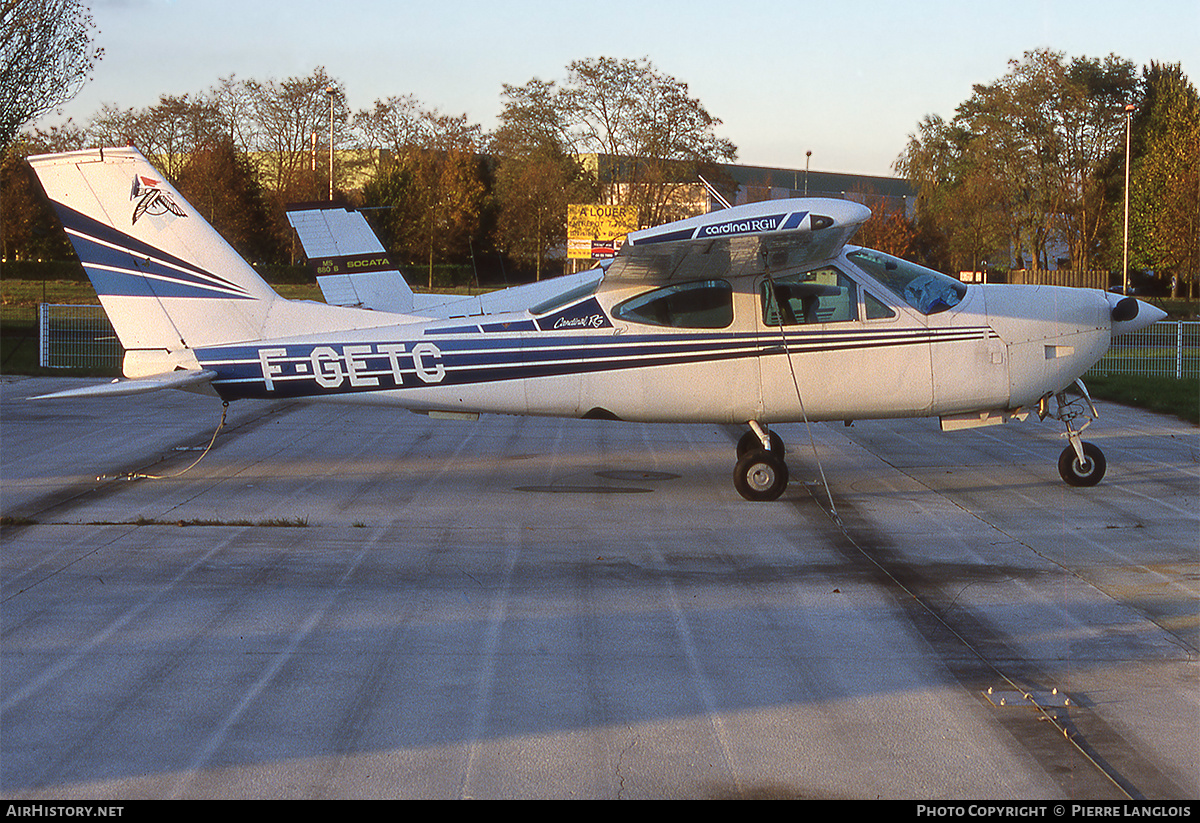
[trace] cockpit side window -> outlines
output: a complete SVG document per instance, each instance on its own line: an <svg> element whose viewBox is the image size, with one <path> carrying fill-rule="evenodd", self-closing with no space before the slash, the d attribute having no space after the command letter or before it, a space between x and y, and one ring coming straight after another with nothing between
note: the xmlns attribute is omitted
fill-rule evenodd
<svg viewBox="0 0 1200 823"><path fill-rule="evenodd" d="M857 319L857 284L832 266L802 273L764 279L760 286L764 325L771 326L852 321Z"/></svg>
<svg viewBox="0 0 1200 823"><path fill-rule="evenodd" d="M625 301L616 307L612 316L630 322L677 328L725 328L733 323L733 290L731 284L724 280L705 280L671 285L644 293Z"/></svg>
<svg viewBox="0 0 1200 823"><path fill-rule="evenodd" d="M895 311L869 292L865 290L863 292L866 311L866 319L869 320L894 318L896 315Z"/></svg>
<svg viewBox="0 0 1200 823"><path fill-rule="evenodd" d="M960 281L919 265L872 250L863 249L847 253L848 258L857 266L905 301L910 306L924 314L929 315L948 310L958 304L966 294L968 288Z"/></svg>

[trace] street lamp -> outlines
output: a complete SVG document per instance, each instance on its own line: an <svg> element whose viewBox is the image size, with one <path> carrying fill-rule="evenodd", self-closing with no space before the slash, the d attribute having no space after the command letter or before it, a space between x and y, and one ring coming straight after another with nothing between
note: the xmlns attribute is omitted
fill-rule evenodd
<svg viewBox="0 0 1200 823"><path fill-rule="evenodd" d="M326 92L329 97L330 110L329 121L329 201L332 202L334 195L334 101L337 89L331 86L326 89Z"/></svg>
<svg viewBox="0 0 1200 823"><path fill-rule="evenodd" d="M805 179L804 196L807 197L808 195L808 187L809 165L812 153L811 149L806 152L806 170Z"/></svg>
<svg viewBox="0 0 1200 823"><path fill-rule="evenodd" d="M1128 263L1129 233L1129 200L1130 178L1131 134L1131 117L1136 108L1135 104L1127 104L1124 109L1125 110L1127 130L1125 168L1124 215L1123 266L1123 294L1129 295L1129 267Z"/></svg>

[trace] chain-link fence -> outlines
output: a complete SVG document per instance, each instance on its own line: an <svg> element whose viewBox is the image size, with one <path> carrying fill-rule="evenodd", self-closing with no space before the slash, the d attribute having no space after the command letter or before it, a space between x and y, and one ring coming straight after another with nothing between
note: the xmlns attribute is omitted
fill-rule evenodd
<svg viewBox="0 0 1200 823"><path fill-rule="evenodd" d="M67 305L42 303L39 307L39 365L43 367L86 368L121 368L124 351L102 307L93 305Z"/></svg>
<svg viewBox="0 0 1200 823"><path fill-rule="evenodd" d="M1200 321L1159 321L1144 329L1114 337L1109 351L1088 373L1097 375L1120 374L1167 377L1178 379L1200 377Z"/></svg>

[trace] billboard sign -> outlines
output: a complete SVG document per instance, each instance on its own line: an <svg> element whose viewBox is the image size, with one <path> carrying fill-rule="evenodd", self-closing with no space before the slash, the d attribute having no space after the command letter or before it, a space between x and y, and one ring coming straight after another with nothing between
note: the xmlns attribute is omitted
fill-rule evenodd
<svg viewBox="0 0 1200 823"><path fill-rule="evenodd" d="M614 257L627 234L639 228L637 206L572 204L568 206L567 234L568 238L568 257L572 259L604 259Z"/></svg>

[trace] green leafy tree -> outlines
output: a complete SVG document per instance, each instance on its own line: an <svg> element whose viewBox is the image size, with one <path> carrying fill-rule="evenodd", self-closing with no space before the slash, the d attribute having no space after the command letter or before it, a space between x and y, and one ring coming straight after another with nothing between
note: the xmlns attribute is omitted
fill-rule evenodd
<svg viewBox="0 0 1200 823"><path fill-rule="evenodd" d="M386 246L410 261L424 260L428 270L428 283L432 288L435 263L464 259L470 252L472 240L478 232L486 195L480 156L482 136L479 126L469 123L465 115L449 116L433 111L419 111L410 128L389 132L405 142L387 147L389 153L376 178L363 189L364 205L374 210L391 212L374 218L387 236ZM377 101L376 109L369 114L382 135L387 132L388 101Z"/></svg>
<svg viewBox="0 0 1200 823"><path fill-rule="evenodd" d="M870 204L871 216L856 233L854 242L899 257L903 257L911 253L916 236L916 229L901 210L890 210L878 204Z"/></svg>
<svg viewBox="0 0 1200 823"><path fill-rule="evenodd" d="M89 145L86 132L69 120L63 124L45 129L35 129L30 133L20 135L0 160L0 240L0 255L3 259L48 260L72 259L74 255L66 235L26 160L30 155L79 150Z"/></svg>
<svg viewBox="0 0 1200 823"><path fill-rule="evenodd" d="M958 256L995 245L999 215L1007 221L1008 243L1015 255L1036 269L1045 265L1053 242L1066 242L1073 267L1087 269L1104 238L1109 197L1103 174L1113 152L1122 144L1125 105L1137 83L1133 65L1113 55L1101 60L1084 57L1068 60L1060 53L1045 49L1026 53L1021 61L1010 61L1010 71L994 83L977 85L949 123L928 117L895 165L922 191L922 206L934 209L928 216L940 224Z"/></svg>
<svg viewBox="0 0 1200 823"><path fill-rule="evenodd" d="M1124 106L1135 94L1137 79L1134 64L1111 55L1103 60L1083 57L1074 59L1067 65L1061 97L1064 101L1058 127L1062 146L1057 184L1062 192L1063 207L1057 215L1059 233L1068 239L1072 264L1079 269L1091 269L1103 242L1103 232L1107 227L1106 216L1112 201L1103 175L1109 160L1124 144L1125 127Z"/></svg>
<svg viewBox="0 0 1200 823"><path fill-rule="evenodd" d="M897 170L911 180L918 195L916 233L910 240L914 255L920 257L925 264L948 271L975 270L983 259L1007 258L1014 240L1008 200L1010 191L1003 178L987 161L968 131L959 124L931 115L924 119L917 134L910 136L908 147L896 164Z"/></svg>
<svg viewBox="0 0 1200 823"><path fill-rule="evenodd" d="M245 155L237 151L230 137L224 136L189 153L187 161L180 171L176 185L182 194L241 255L251 261L272 262L282 257L282 239L271 218L265 195L254 168Z"/></svg>
<svg viewBox="0 0 1200 823"><path fill-rule="evenodd" d="M452 260L469 254L469 242L478 229L485 193L480 166L479 152L481 135L479 127L467 123L465 115L457 117L441 115L431 117L432 145L409 152L404 160L413 171L421 212L420 228L428 265L429 285L433 287L433 268L435 260Z"/></svg>
<svg viewBox="0 0 1200 823"><path fill-rule="evenodd" d="M1185 284L1190 293L1197 285L1200 268L1200 97L1179 66L1153 63L1143 72L1143 99L1134 118L1137 137L1130 183L1130 266L1171 275L1173 295Z"/></svg>
<svg viewBox="0 0 1200 823"><path fill-rule="evenodd" d="M387 249L400 255L407 261L415 260L413 250L420 248L420 239L416 230L420 222L417 212L419 200L415 187L414 173L404 163L388 160L374 177L363 187L362 198L370 223Z"/></svg>

